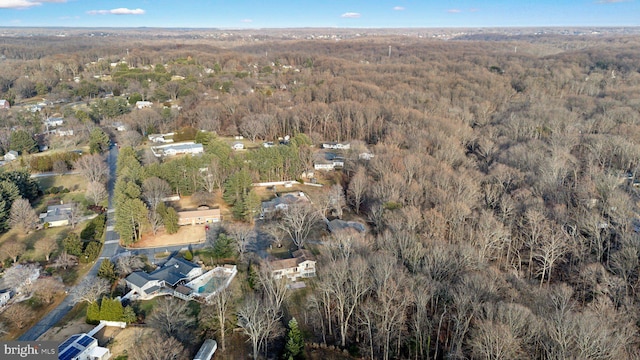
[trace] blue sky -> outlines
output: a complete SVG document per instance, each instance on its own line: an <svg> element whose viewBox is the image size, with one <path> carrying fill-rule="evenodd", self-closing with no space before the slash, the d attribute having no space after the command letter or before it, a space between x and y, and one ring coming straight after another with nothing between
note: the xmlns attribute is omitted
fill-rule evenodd
<svg viewBox="0 0 640 360"><path fill-rule="evenodd" d="M79 27L163 27L238 28L335 27L373 28L414 27L473 27L516 26L640 26L640 0L459 0L398 0L394 1L380 0L146 0L0 0L0 26L56 26Z"/></svg>

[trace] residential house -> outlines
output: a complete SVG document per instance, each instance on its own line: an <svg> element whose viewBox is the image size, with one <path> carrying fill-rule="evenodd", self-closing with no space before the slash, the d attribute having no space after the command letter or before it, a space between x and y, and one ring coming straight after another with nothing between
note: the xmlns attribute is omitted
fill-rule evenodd
<svg viewBox="0 0 640 360"><path fill-rule="evenodd" d="M74 334L58 346L58 360L108 360L111 356L110 350L107 348L98 346L98 340L85 333L82 334Z"/></svg>
<svg viewBox="0 0 640 360"><path fill-rule="evenodd" d="M61 137L66 136L73 136L74 134L74 130L72 129L56 129L55 134L56 132L56 135Z"/></svg>
<svg viewBox="0 0 640 360"><path fill-rule="evenodd" d="M350 148L350 143L330 142L325 142L323 143L322 144L322 148L326 149L343 150L349 150Z"/></svg>
<svg viewBox="0 0 640 360"><path fill-rule="evenodd" d="M178 212L178 225L190 225L203 224L216 223L221 221L221 214L220 209L208 209L200 208L202 209L194 210L182 211Z"/></svg>
<svg viewBox="0 0 640 360"><path fill-rule="evenodd" d="M137 271L128 275L125 279L125 281L129 289L133 290L142 297L145 298L157 294L165 285L163 281L157 279L153 279L146 273L141 271Z"/></svg>
<svg viewBox="0 0 640 360"><path fill-rule="evenodd" d="M0 284L0 287L5 288L5 287L9 290L14 294L18 294L22 293L24 289L28 290L31 285L39 278L41 269L39 265L35 264L15 264L10 268L6 270L7 274L9 272L13 273L12 277L16 280L10 283L4 282L4 286Z"/></svg>
<svg viewBox="0 0 640 360"><path fill-rule="evenodd" d="M314 161L314 170L334 170L337 168L344 168L344 158L333 153L329 152L322 152L316 156L316 158Z"/></svg>
<svg viewBox="0 0 640 360"><path fill-rule="evenodd" d="M4 160L7 161L13 161L17 159L19 155L18 152L17 152L13 150L9 150L4 156Z"/></svg>
<svg viewBox="0 0 640 360"><path fill-rule="evenodd" d="M137 101L135 105L137 109L139 109L150 108L153 104L152 102L148 101Z"/></svg>
<svg viewBox="0 0 640 360"><path fill-rule="evenodd" d="M0 99L0 109L10 109L11 106L8 100Z"/></svg>
<svg viewBox="0 0 640 360"><path fill-rule="evenodd" d="M70 224L70 215L77 205L74 203L69 203L67 204L53 205L47 207L47 212L39 214L40 219L43 224L48 223L48 227L54 227L65 226Z"/></svg>
<svg viewBox="0 0 640 360"><path fill-rule="evenodd" d="M156 143L173 143L173 138L169 138L176 134L172 132L171 133L161 134L152 134L148 135L148 139L153 142Z"/></svg>
<svg viewBox="0 0 640 360"><path fill-rule="evenodd" d="M141 271L137 271L132 273L125 278L125 282L129 288L137 293L143 299L160 293L163 288L171 287L173 288L188 282L203 274L203 269L198 265L181 258L173 257L149 274Z"/></svg>
<svg viewBox="0 0 640 360"><path fill-rule="evenodd" d="M264 218L268 215L278 211L284 211L288 209L289 205L297 203L305 202L309 202L309 200L305 193L301 191L297 192L282 194L268 201L262 202L261 207L261 213L260 218Z"/></svg>
<svg viewBox="0 0 640 360"><path fill-rule="evenodd" d="M60 126L64 124L64 119L60 117L50 117L43 121L44 125L48 128L51 127L55 127Z"/></svg>
<svg viewBox="0 0 640 360"><path fill-rule="evenodd" d="M12 293L10 289L3 289L5 290L0 290L0 307L6 305L11 298Z"/></svg>
<svg viewBox="0 0 640 360"><path fill-rule="evenodd" d="M217 349L217 343L215 340L211 339L206 339L203 344L200 348L193 360L210 360L214 354Z"/></svg>
<svg viewBox="0 0 640 360"><path fill-rule="evenodd" d="M204 152L204 148L202 144L191 142L186 142L182 143L172 144L153 147L150 148L156 157L169 156L173 156L183 154L192 154L190 155L200 154Z"/></svg>
<svg viewBox="0 0 640 360"><path fill-rule="evenodd" d="M269 265L274 279L281 279L285 277L291 281L296 281L300 278L316 277L316 261L310 251L303 249L292 252L293 258L271 261Z"/></svg>
<svg viewBox="0 0 640 360"><path fill-rule="evenodd" d="M123 132L127 130L127 129L126 125L121 122L115 122L111 124L111 126L119 132Z"/></svg>

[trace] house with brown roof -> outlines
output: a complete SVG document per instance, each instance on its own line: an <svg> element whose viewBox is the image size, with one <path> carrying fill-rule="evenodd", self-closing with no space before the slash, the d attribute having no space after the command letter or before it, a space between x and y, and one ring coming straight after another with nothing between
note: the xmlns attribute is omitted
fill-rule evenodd
<svg viewBox="0 0 640 360"><path fill-rule="evenodd" d="M200 209L196 210L182 211L178 212L178 225L192 225L203 224L216 223L221 221L221 216L220 209L210 209Z"/></svg>
<svg viewBox="0 0 640 360"><path fill-rule="evenodd" d="M292 252L293 258L271 261L269 264L274 279L281 279L285 277L292 281L296 281L300 278L316 277L316 262L314 257L310 251L303 249Z"/></svg>

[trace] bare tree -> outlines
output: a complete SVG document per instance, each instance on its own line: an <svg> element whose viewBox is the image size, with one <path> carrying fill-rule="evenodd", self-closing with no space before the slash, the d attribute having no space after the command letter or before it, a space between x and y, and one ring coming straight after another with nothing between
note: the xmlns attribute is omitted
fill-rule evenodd
<svg viewBox="0 0 640 360"><path fill-rule="evenodd" d="M284 212L283 210L282 217L274 224L290 237L295 245L299 248L303 248L308 236L320 218L319 214L309 203L296 203L294 204L290 204Z"/></svg>
<svg viewBox="0 0 640 360"><path fill-rule="evenodd" d="M58 281L51 277L43 278L37 280L34 285L34 290L37 297L47 304L51 304L54 299L58 296L58 294L64 291L64 285Z"/></svg>
<svg viewBox="0 0 640 360"><path fill-rule="evenodd" d="M132 360L184 360L189 359L182 344L175 337L167 337L163 335L158 335L154 333L146 336L137 338L133 346L129 349L128 354Z"/></svg>
<svg viewBox="0 0 640 360"><path fill-rule="evenodd" d="M334 184L329 190L321 195L316 203L316 205L320 207L320 211L323 216L327 215L332 216L334 215L339 218L342 218L344 208L346 207L346 203L344 194L344 190L342 186L338 184Z"/></svg>
<svg viewBox="0 0 640 360"><path fill-rule="evenodd" d="M49 262L51 254L57 250L58 246L56 241L54 238L46 237L41 239L36 242L34 246L37 252L45 256L45 261Z"/></svg>
<svg viewBox="0 0 640 360"><path fill-rule="evenodd" d="M262 301L256 295L249 295L237 311L238 325L248 337L252 345L254 359L258 358L259 349L264 345L268 338L278 334L281 326L280 322L281 316L280 312Z"/></svg>
<svg viewBox="0 0 640 360"><path fill-rule="evenodd" d="M18 258L25 252L26 247L24 243L15 240L11 241L8 241L4 243L0 249L2 250L0 253L4 259L10 258L13 263L17 262Z"/></svg>
<svg viewBox="0 0 640 360"><path fill-rule="evenodd" d="M23 329L32 320L35 315L31 308L25 304L19 303L11 306L6 309L2 314L5 319L19 329Z"/></svg>
<svg viewBox="0 0 640 360"><path fill-rule="evenodd" d="M105 182L109 174L109 170L103 156L98 154L94 154L90 155L83 155L75 162L74 166L77 171L86 179L88 183L96 182L101 183Z"/></svg>
<svg viewBox="0 0 640 360"><path fill-rule="evenodd" d="M363 202L363 199L369 185L366 173L366 169L362 166L358 166L355 173L351 179L348 186L347 192L351 206L358 215Z"/></svg>
<svg viewBox="0 0 640 360"><path fill-rule="evenodd" d="M253 227L247 224L241 223L232 223L226 229L231 238L234 239L234 243L240 259L242 260L250 245L256 241L257 234Z"/></svg>
<svg viewBox="0 0 640 360"><path fill-rule="evenodd" d="M215 202L215 195L211 192L207 192L199 191L192 194L191 199L192 203L197 205L200 206L210 206L214 204Z"/></svg>
<svg viewBox="0 0 640 360"><path fill-rule="evenodd" d="M35 211L31 206L28 200L23 198L19 198L14 201L11 207L9 223L10 223L12 227L19 228L24 232L28 234L32 230L33 230L38 222L38 217Z"/></svg>
<svg viewBox="0 0 640 360"><path fill-rule="evenodd" d="M107 198L108 194L106 189L103 183L99 182L88 182L86 192L86 197L95 205L96 205L103 201Z"/></svg>
<svg viewBox="0 0 640 360"><path fill-rule="evenodd" d="M350 261L340 260L324 265L327 267L327 271L322 277L321 289L334 301L336 314L340 332L340 340L341 346L345 346L348 332L352 318L361 301L370 289L368 267L364 259L356 258Z"/></svg>
<svg viewBox="0 0 640 360"><path fill-rule="evenodd" d="M67 164L64 160L58 160L53 163L52 170L55 173L59 175L64 175L69 169L68 165Z"/></svg>
<svg viewBox="0 0 640 360"><path fill-rule="evenodd" d="M11 289L17 289L20 291L29 291L32 284L30 279L33 274L34 270L31 266L26 266L22 265L16 266L14 265L6 270L3 275L4 285Z"/></svg>
<svg viewBox="0 0 640 360"><path fill-rule="evenodd" d="M253 114L247 116L243 118L241 123L239 126L239 130L243 135L247 137L254 143L257 137L264 137L266 132L266 128L265 124L272 120L270 115L264 114Z"/></svg>
<svg viewBox="0 0 640 360"><path fill-rule="evenodd" d="M551 279L551 274L555 264L566 254L569 248L568 243L569 239L564 232L560 230L556 231L552 230L549 234L541 239L541 243L534 256L537 259L542 263L538 272L541 275L540 286L541 288L543 284L546 276L549 283Z"/></svg>
<svg viewBox="0 0 640 360"><path fill-rule="evenodd" d="M71 266L75 266L77 264L77 260L76 256L71 255L65 251L62 251L58 256L54 262L53 266L57 268L61 268L66 269Z"/></svg>
<svg viewBox="0 0 640 360"><path fill-rule="evenodd" d="M152 327L158 330L167 337L175 337L179 339L189 339L189 331L196 322L192 315L187 302L171 297L164 297L158 301L147 321Z"/></svg>
<svg viewBox="0 0 640 360"><path fill-rule="evenodd" d="M108 280L101 278L87 276L77 285L73 289L71 293L72 298L74 303L85 302L92 303L96 301L105 293L109 290L109 284Z"/></svg>
<svg viewBox="0 0 640 360"><path fill-rule="evenodd" d="M208 325L209 323L214 323L210 326L218 328L218 341L221 347L221 351L224 352L226 347L225 340L226 327L230 316L229 312L231 311L233 304L233 300L235 296L234 292L230 286L221 291L203 307L200 313L200 321Z"/></svg>
<svg viewBox="0 0 640 360"><path fill-rule="evenodd" d="M75 229L76 226L80 220L81 219L82 211L78 203L74 203L69 209L67 213L67 217L70 225Z"/></svg>
<svg viewBox="0 0 640 360"><path fill-rule="evenodd" d="M157 177L152 177L145 179L142 185L143 195L145 199L149 205L152 211L156 211L155 210L162 200L164 198L171 192L171 188L169 184L164 180Z"/></svg>
<svg viewBox="0 0 640 360"><path fill-rule="evenodd" d="M156 235L159 229L162 228L163 224L163 220L161 215L156 211L149 211L147 214L148 221L153 235Z"/></svg>
<svg viewBox="0 0 640 360"><path fill-rule="evenodd" d="M275 279L272 275L272 270L266 261L257 273L258 281L264 291L265 297L269 304L273 305L274 309L281 310L284 302L289 295L288 286L287 288L288 282L286 278Z"/></svg>
<svg viewBox="0 0 640 360"><path fill-rule="evenodd" d="M143 268L145 264L139 256L131 255L126 256L121 256L117 258L116 263L116 268L119 274L122 276L130 274L131 272L139 270Z"/></svg>

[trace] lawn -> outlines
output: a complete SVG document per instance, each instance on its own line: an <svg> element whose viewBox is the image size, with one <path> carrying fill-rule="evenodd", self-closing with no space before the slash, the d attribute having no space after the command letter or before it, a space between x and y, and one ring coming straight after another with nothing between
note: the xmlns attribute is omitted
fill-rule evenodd
<svg viewBox="0 0 640 360"><path fill-rule="evenodd" d="M34 231L29 234L25 234L15 228L0 236L0 246L6 242L16 241L25 244L26 250L19 257L20 261L44 261L45 257L43 253L39 252L36 248L36 243L43 241L52 241L57 242L67 236L72 229L69 227L55 227L57 228L52 228Z"/></svg>

